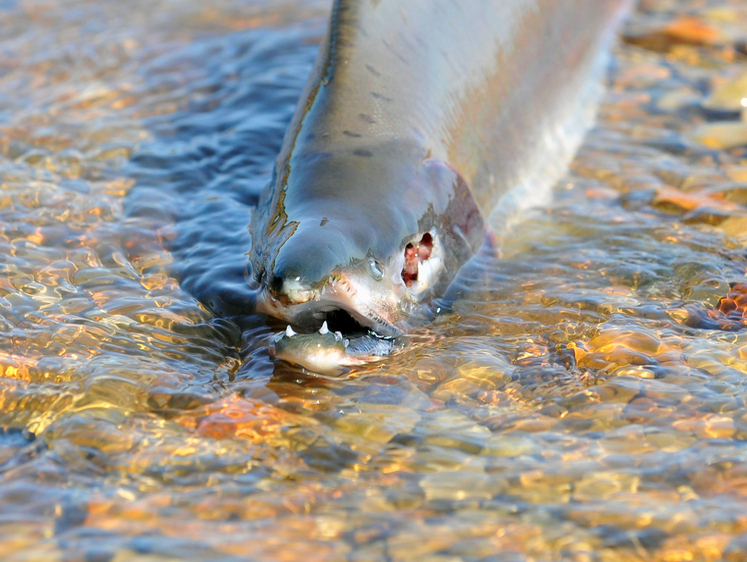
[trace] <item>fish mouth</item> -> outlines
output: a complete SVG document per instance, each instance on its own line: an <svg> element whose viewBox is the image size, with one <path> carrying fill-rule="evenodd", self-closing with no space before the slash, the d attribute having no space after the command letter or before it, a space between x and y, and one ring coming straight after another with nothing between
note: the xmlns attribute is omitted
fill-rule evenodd
<svg viewBox="0 0 747 562"><path fill-rule="evenodd" d="M258 310L268 315L268 324L277 331L270 341L269 350L272 356L302 367L312 372L330 375L339 375L351 367L378 360L392 352L399 344L394 340L403 334L403 330L374 310L364 300L367 295L364 287L358 290L344 278L334 277L317 290L304 289L285 292L282 298L277 298L267 287L258 298Z"/></svg>

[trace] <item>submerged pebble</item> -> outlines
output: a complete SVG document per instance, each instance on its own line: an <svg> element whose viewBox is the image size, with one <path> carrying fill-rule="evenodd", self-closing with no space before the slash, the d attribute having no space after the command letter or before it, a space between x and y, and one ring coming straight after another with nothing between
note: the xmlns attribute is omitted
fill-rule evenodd
<svg viewBox="0 0 747 562"><path fill-rule="evenodd" d="M730 79L717 85L709 96L703 101L703 106L712 110L738 112L744 115L747 108L747 72L744 72L734 78Z"/></svg>
<svg viewBox="0 0 747 562"><path fill-rule="evenodd" d="M703 124L694 128L687 133L688 138L700 143L709 148L721 150L747 146L747 122L743 121L729 121L725 122L718 122Z"/></svg>

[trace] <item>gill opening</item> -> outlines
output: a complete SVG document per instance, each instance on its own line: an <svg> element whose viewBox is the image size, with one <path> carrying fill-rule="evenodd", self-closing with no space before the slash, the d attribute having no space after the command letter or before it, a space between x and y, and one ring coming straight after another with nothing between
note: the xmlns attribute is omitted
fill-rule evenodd
<svg viewBox="0 0 747 562"><path fill-rule="evenodd" d="M421 264L429 259L433 252L433 236L429 233L424 233L420 241L407 243L404 253L405 260L401 276L408 288L412 288L418 284Z"/></svg>

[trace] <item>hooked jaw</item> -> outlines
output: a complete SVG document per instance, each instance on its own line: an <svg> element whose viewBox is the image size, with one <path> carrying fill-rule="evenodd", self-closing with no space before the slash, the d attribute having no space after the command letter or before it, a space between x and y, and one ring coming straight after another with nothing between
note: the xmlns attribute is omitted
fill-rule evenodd
<svg viewBox="0 0 747 562"><path fill-rule="evenodd" d="M267 282L258 302L260 311L272 316L284 319L297 329L306 331L316 330L326 322L332 332L339 331L345 333L371 331L380 336L389 337L400 335L403 331L401 324L402 317L394 292L389 294L383 303L380 291L374 291L356 276L347 273L331 274L316 286L303 282L301 276L295 275L283 278L273 277L272 282ZM379 305L375 311L373 307Z"/></svg>
<svg viewBox="0 0 747 562"><path fill-rule="evenodd" d="M326 320L317 332L310 334L298 334L289 325L285 331L275 335L270 341L269 350L272 355L289 363L297 365L319 374L336 376L347 372L349 367L358 366L390 354L397 346L391 338L384 339L371 335L358 336L352 339L345 338L340 331L330 332Z"/></svg>

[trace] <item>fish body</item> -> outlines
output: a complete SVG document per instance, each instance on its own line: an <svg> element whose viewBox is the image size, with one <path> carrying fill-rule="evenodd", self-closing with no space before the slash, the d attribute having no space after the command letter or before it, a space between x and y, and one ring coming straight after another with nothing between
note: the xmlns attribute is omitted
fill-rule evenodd
<svg viewBox="0 0 747 562"><path fill-rule="evenodd" d="M518 191L533 201L557 165L564 127L578 111L618 19L631 2L626 0L336 0L324 40L277 159L274 176L252 217L252 269L261 287L260 310L312 331L328 320L333 330L367 330L388 338L409 331L423 306L443 292L459 269L484 242L488 215Z"/></svg>

